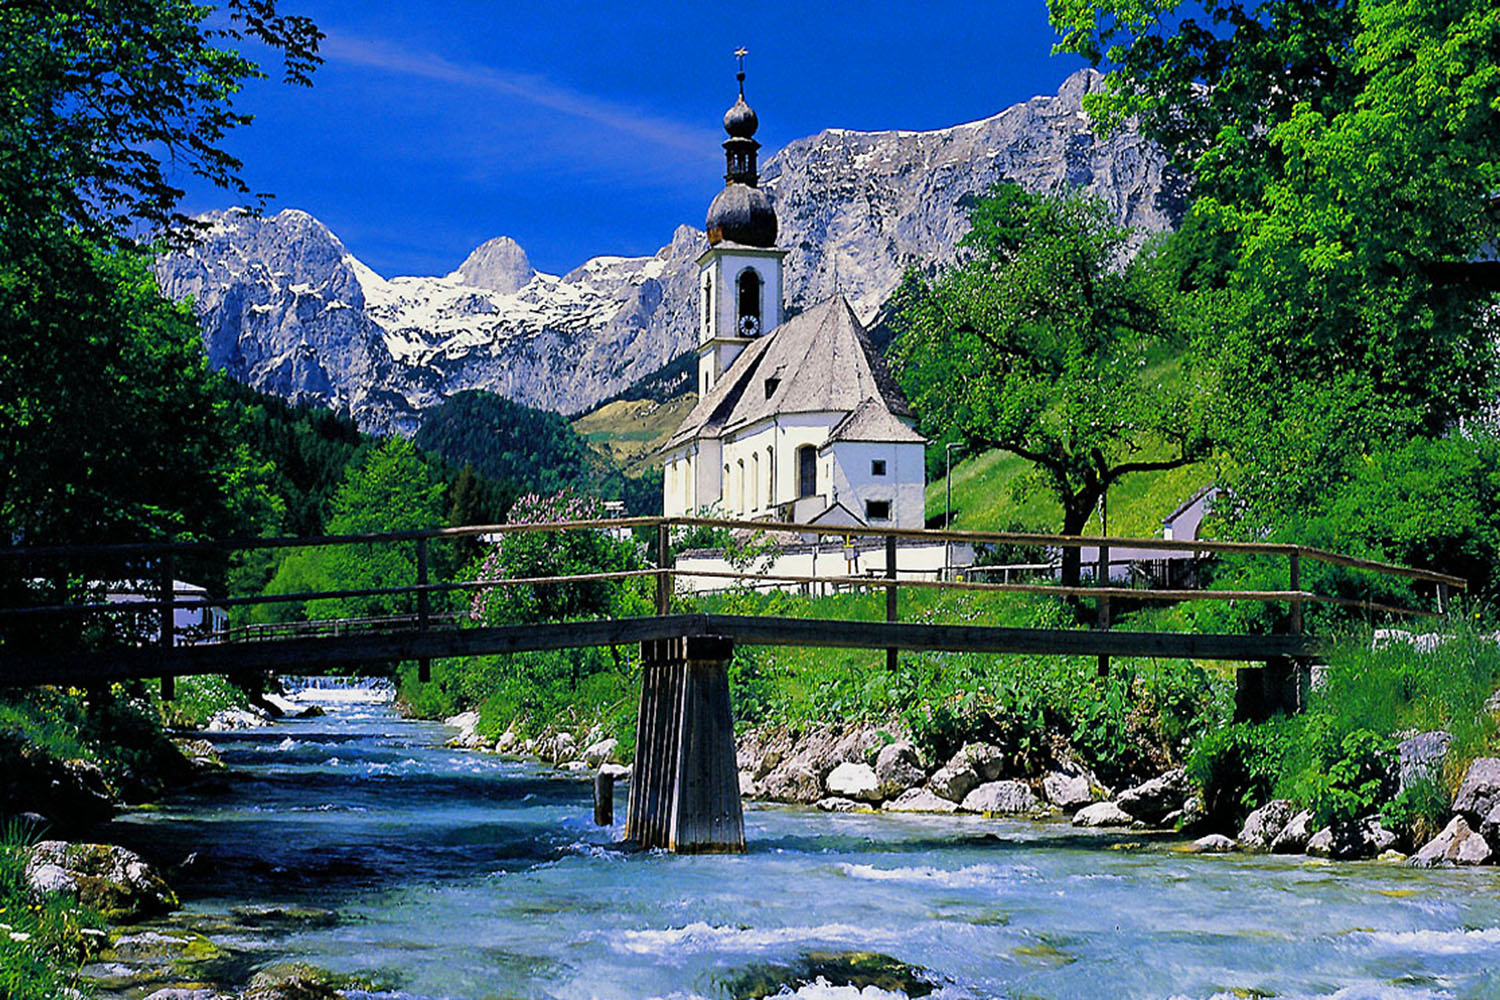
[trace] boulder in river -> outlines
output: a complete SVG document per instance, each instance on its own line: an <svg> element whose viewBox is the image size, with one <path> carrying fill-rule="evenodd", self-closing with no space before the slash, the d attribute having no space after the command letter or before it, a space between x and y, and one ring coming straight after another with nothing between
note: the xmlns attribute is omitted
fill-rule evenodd
<svg viewBox="0 0 1500 1000"><path fill-rule="evenodd" d="M1417 852L1408 863L1415 867L1433 867L1441 865L1471 865L1484 864L1491 860L1493 852L1483 837L1473 830L1462 815L1453 817L1441 833Z"/></svg>
<svg viewBox="0 0 1500 1000"><path fill-rule="evenodd" d="M1293 816L1271 842L1271 852L1278 854L1296 854L1304 852L1314 833L1313 824L1314 818L1311 812L1304 810Z"/></svg>
<svg viewBox="0 0 1500 1000"><path fill-rule="evenodd" d="M1291 800L1277 799L1269 802L1250 813L1243 824L1237 839L1240 847L1248 851L1268 851L1274 841L1294 815L1295 808Z"/></svg>
<svg viewBox="0 0 1500 1000"><path fill-rule="evenodd" d="M980 785L966 796L960 807L965 811L989 814L1029 814L1043 810L1042 803L1027 785L1019 781L1006 780L989 782Z"/></svg>
<svg viewBox="0 0 1500 1000"><path fill-rule="evenodd" d="M272 966L257 972L242 995L241 1000L344 1000L345 996L338 988L339 979L324 970L301 963L287 963Z"/></svg>
<svg viewBox="0 0 1500 1000"><path fill-rule="evenodd" d="M846 763L838 764L826 777L825 786L829 794L866 802L878 802L881 798L881 787L875 771L868 764Z"/></svg>
<svg viewBox="0 0 1500 1000"><path fill-rule="evenodd" d="M1199 838L1190 845L1189 852L1194 853L1229 853L1236 850L1236 841L1222 834L1210 834Z"/></svg>
<svg viewBox="0 0 1500 1000"><path fill-rule="evenodd" d="M1168 815L1181 810L1191 790L1185 771L1179 767L1121 793L1116 801L1119 808L1137 820L1149 826L1162 825Z"/></svg>
<svg viewBox="0 0 1500 1000"><path fill-rule="evenodd" d="M1122 810L1114 801L1100 801L1087 806L1075 813L1072 819L1072 825L1092 828L1105 827L1129 827L1135 822L1132 816Z"/></svg>
<svg viewBox="0 0 1500 1000"><path fill-rule="evenodd" d="M815 804L816 808L825 812L852 812L867 807L849 798L837 796L829 796L818 800Z"/></svg>
<svg viewBox="0 0 1500 1000"><path fill-rule="evenodd" d="M592 768L598 768L611 759L618 746L618 739L609 738L601 740L592 744L583 751L583 760Z"/></svg>
<svg viewBox="0 0 1500 1000"><path fill-rule="evenodd" d="M909 742L902 741L889 744L879 751L874 768L882 798L888 799L897 797L907 790L922 785L927 775L922 767L915 747Z"/></svg>
<svg viewBox="0 0 1500 1000"><path fill-rule="evenodd" d="M145 860L133 852L118 846L99 844L74 844L62 841L43 841L34 846L29 853L25 868L25 878L30 889L37 894L64 893L99 911L109 920L132 921L176 909L179 903L175 893Z"/></svg>
<svg viewBox="0 0 1500 1000"><path fill-rule="evenodd" d="M954 802L936 795L926 788L910 788L894 799L884 803L882 810L892 812L933 813L954 813L958 807Z"/></svg>
<svg viewBox="0 0 1500 1000"><path fill-rule="evenodd" d="M975 743L965 745L948 761L947 766L955 769L967 766L974 770L981 782L987 782L999 779L1004 772L1005 763L1003 754L998 748L986 744Z"/></svg>
<svg viewBox="0 0 1500 1000"><path fill-rule="evenodd" d="M1463 815L1471 826L1481 823L1500 803L1500 758L1484 757L1473 760L1459 788L1453 806L1453 811Z"/></svg>
<svg viewBox="0 0 1500 1000"><path fill-rule="evenodd" d="M794 759L785 762L767 774L760 784L762 793L769 800L790 803L812 803L823 797L822 783L816 773L803 762Z"/></svg>
<svg viewBox="0 0 1500 1000"><path fill-rule="evenodd" d="M1072 812L1091 803L1093 799L1092 788L1087 776L1080 774L1068 774L1060 772L1050 772L1042 778L1043 795L1050 804L1066 812Z"/></svg>
<svg viewBox="0 0 1500 1000"><path fill-rule="evenodd" d="M927 786L933 794L956 803L961 801L971 791L981 783L979 775L972 766L965 764L957 768L946 765L935 772L930 778Z"/></svg>

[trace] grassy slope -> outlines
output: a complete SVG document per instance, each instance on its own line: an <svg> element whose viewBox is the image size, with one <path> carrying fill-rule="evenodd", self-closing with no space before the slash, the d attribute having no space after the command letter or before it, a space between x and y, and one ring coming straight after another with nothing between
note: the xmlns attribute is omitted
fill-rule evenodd
<svg viewBox="0 0 1500 1000"><path fill-rule="evenodd" d="M1060 531L1062 510L1040 481L1025 483L1032 463L998 450L954 463L952 479L954 528L974 530L1016 529L1052 533ZM1109 498L1109 528L1112 536L1158 537L1162 530L1161 520L1211 480L1211 473L1200 464L1160 473L1144 473L1127 476L1111 490ZM940 476L926 487L926 511L929 519L942 517L945 503L945 480ZM1096 517L1085 530L1084 534L1099 534L1100 524Z"/></svg>
<svg viewBox="0 0 1500 1000"><path fill-rule="evenodd" d="M647 399L615 401L574 420L573 428L595 450L619 464L627 475L638 476L649 470L660 468L662 463L657 450L696 403L696 394L689 393L663 402Z"/></svg>

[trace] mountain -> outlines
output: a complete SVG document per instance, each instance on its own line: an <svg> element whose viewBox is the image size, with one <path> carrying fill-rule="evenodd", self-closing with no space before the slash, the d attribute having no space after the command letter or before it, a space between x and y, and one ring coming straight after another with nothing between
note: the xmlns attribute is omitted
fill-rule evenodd
<svg viewBox="0 0 1500 1000"><path fill-rule="evenodd" d="M533 406L565 412L583 411L666 365L693 346L697 256L707 245L700 230L681 225L653 257L596 257L562 277L535 272L521 247L506 237L488 240L446 277L382 277L354 257L328 228L303 211L288 210L268 218L216 212L203 241L188 252L163 257L156 268L163 292L174 299L192 296L212 362L239 380L297 402L318 402L354 416L364 429L413 433L423 412L460 390L485 389ZM788 248L786 286L793 311L842 292L864 320L872 320L907 268L950 260L974 197L1004 179L1036 192L1078 187L1104 198L1122 223L1150 232L1171 228L1182 214L1182 193L1158 150L1129 130L1101 140L1093 136L1080 99L1101 84L1100 74L1086 69L1068 78L1056 95L1035 98L981 121L928 132L859 132L831 129L788 145L765 164L762 182L779 214L781 246Z"/></svg>

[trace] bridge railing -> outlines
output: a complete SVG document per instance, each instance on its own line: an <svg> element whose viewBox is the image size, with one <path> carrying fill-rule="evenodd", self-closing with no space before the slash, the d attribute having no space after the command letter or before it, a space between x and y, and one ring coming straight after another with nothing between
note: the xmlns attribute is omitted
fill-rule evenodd
<svg viewBox="0 0 1500 1000"><path fill-rule="evenodd" d="M669 615L681 581L716 580L756 587L876 589L885 592L886 621L898 621L898 593L903 590L938 590L1039 595L1096 602L1096 628L1109 629L1111 601L1248 602L1287 606L1289 632L1302 633L1306 605L1338 606L1392 616L1434 617L1446 613L1450 592L1466 588L1463 578L1435 571L1364 559L1295 544L1115 537L1064 536L1030 533L843 526L702 517L637 517L536 524L494 524L397 532L108 545L0 548L0 649L82 636L87 627L111 631L121 643L173 645L196 641L250 642L363 631L423 631L460 624L465 615L433 610L434 596L497 588L640 579L655 580L656 614ZM1103 571L1088 586L901 576L900 553L902 542L1051 549L1096 548L1105 567L1112 548L1205 558L1235 555L1285 559L1285 589L1230 590L1172 587L1150 589L1116 586ZM383 586L227 597L183 595L175 578L175 567L234 553L348 545L412 547L412 580ZM522 577L433 580L432 543L478 540L493 543L512 535L578 531L633 533L643 541L649 568ZM883 542L884 558L879 575L773 572L738 566L674 568L673 531L707 529L763 538L773 545L800 541L874 539ZM382 616L361 615L320 622L237 624L233 630L208 629L199 618L238 609L372 598L404 598L408 611ZM1405 581L1432 592L1432 606L1424 607L1312 592L1301 585L1304 560ZM105 596L103 581L114 581Z"/></svg>

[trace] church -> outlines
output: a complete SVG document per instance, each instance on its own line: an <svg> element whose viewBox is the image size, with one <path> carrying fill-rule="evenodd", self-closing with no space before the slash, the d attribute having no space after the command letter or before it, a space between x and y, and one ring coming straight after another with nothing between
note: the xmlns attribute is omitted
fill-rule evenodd
<svg viewBox="0 0 1500 1000"><path fill-rule="evenodd" d="M784 312L783 265L787 251L776 247L778 220L767 196L758 186L758 117L744 100L744 69L740 69L738 99L725 115L726 186L710 204L706 225L709 246L699 258L697 404L664 445L664 511L667 516L718 512L724 516L808 523L919 528L924 525L925 440L916 430L908 402L847 302L839 295L787 319Z"/></svg>

